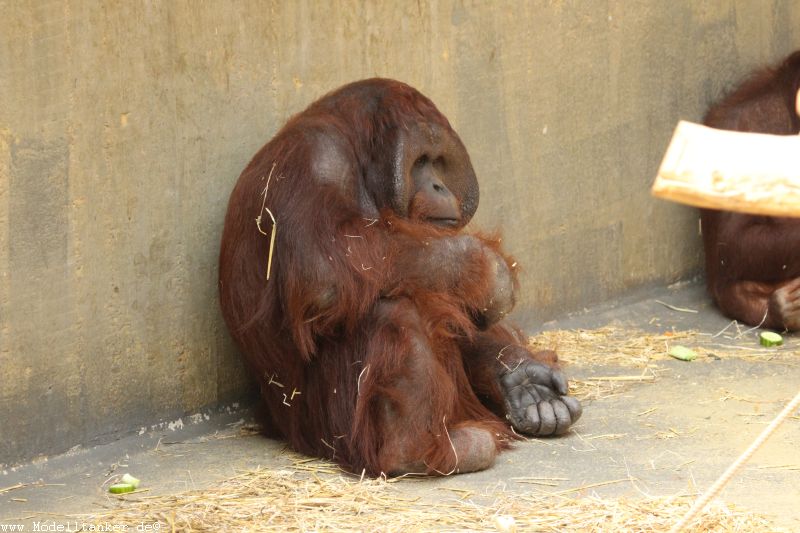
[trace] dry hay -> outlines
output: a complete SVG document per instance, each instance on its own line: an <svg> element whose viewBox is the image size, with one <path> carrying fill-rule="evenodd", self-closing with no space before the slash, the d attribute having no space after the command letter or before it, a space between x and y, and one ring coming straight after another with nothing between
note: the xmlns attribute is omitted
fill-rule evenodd
<svg viewBox="0 0 800 533"><path fill-rule="evenodd" d="M583 401L595 400L613 397L627 390L630 385L638 383L651 383L655 381L656 376L651 373L647 374L624 376L601 376L583 379L569 378L569 394Z"/></svg>
<svg viewBox="0 0 800 533"><path fill-rule="evenodd" d="M645 367L658 360L672 360L667 354L671 346L682 345L692 349L698 353L697 361L710 361L731 357L764 360L771 360L783 355L793 355L800 352L800 338L784 336L784 346L765 348L759 345L755 332L733 328L728 335L723 332L705 333L694 330L684 331L671 331L653 334L638 329L608 326L590 330L555 330L543 332L529 339L529 346L534 350L556 349L560 360L568 364L585 365L613 365Z"/></svg>
<svg viewBox="0 0 800 533"><path fill-rule="evenodd" d="M360 479L342 475L326 475L313 472L317 465L304 461L301 470L276 470L258 469L245 472L204 490L195 490L173 495L146 497L134 493L120 498L119 507L99 514L81 517L85 523L141 524L160 522L162 531L266 532L279 531L542 531L667 531L689 508L691 500L685 497L638 500L565 497L563 493L581 491L580 487L560 494L537 492L515 493L494 491L481 496L482 501L467 498L473 493L456 489L446 489L465 493L464 497L438 497L412 498L401 492L397 484L384 480ZM694 524L690 531L752 532L779 531L766 518L737 510L716 501ZM320 464L321 473L336 469L332 465ZM504 528L508 523L513 519L514 527Z"/></svg>
<svg viewBox="0 0 800 533"><path fill-rule="evenodd" d="M689 509L693 499L686 497L627 499L605 499L597 497L570 497L589 494L601 483L551 493L530 484L553 486L546 481L509 480L524 486L524 492L488 491L482 495L466 489L444 488L458 496L430 496L429 485L418 492L429 495L415 498L407 480L399 484L384 480L360 479L342 474L337 466L305 458L282 470L255 469L207 488L169 495L147 497L143 491L108 499L116 508L81 518L86 522L138 525L160 521L162 531L246 531L250 532L293 531L587 531L668 531ZM782 353L797 353L797 339L791 339L783 349L763 349L753 346L752 339L741 339L742 347L721 345L718 337L693 331L680 331L654 334L611 326L594 330L548 331L530 339L532 349L557 349L562 360L577 365L617 365L637 368L631 375L607 375L571 381L571 393L585 400L613 395L631 383L655 381L658 369L657 361L670 359L666 352L671 344L683 344L699 352L698 361L729 357L753 357L765 360ZM766 518L738 510L718 501L694 521L689 531L748 532L781 531ZM506 527L512 518L515 525Z"/></svg>
<svg viewBox="0 0 800 533"><path fill-rule="evenodd" d="M744 330L736 322L732 322L725 330L713 333L705 333L694 330L651 333L634 328L609 326L596 329L558 330L545 331L529 338L529 347L533 350L556 350L562 364L596 368L604 366L616 366L637 369L628 375L608 375L607 371L600 371L599 375L581 379L570 378L570 394L583 401L612 397L625 391L633 384L655 382L662 367L657 363L673 359L667 354L673 345L681 345L692 349L699 355L695 362L706 362L729 358L743 358L751 360L766 361L782 358L782 362L792 363L800 350L800 338L784 336L784 346L768 348L759 346L754 328Z"/></svg>

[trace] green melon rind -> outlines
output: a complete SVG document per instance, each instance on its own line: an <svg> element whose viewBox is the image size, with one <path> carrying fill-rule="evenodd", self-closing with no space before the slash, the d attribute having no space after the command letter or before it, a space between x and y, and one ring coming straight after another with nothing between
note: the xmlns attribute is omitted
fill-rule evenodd
<svg viewBox="0 0 800 533"><path fill-rule="evenodd" d="M131 492L135 490L134 486L128 483L117 483L109 486L109 492L115 494L119 494Z"/></svg>
<svg viewBox="0 0 800 533"><path fill-rule="evenodd" d="M759 334L760 342L761 346L770 347L779 346L783 344L783 338L779 334L772 332L766 331Z"/></svg>
<svg viewBox="0 0 800 533"><path fill-rule="evenodd" d="M140 480L134 477L128 473L125 473L121 479L120 482L122 484L128 484L133 485L134 489L138 488L140 484Z"/></svg>
<svg viewBox="0 0 800 533"><path fill-rule="evenodd" d="M668 355L677 359L685 361L691 361L697 358L697 353L689 348L682 346L678 345L674 346L669 350Z"/></svg>

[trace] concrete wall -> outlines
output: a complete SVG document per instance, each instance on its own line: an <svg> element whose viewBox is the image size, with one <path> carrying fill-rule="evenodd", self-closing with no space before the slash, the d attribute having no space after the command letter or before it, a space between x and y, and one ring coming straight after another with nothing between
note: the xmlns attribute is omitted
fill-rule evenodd
<svg viewBox="0 0 800 533"><path fill-rule="evenodd" d="M506 244L525 268L518 316L528 325L647 284L670 282L697 272L700 264L696 217L691 210L650 199L647 191L677 119L698 119L708 103L753 66L776 59L800 45L800 4L779 0L518 2L305 0L264 2L124 1L117 2L0 0L0 271L0 465L97 441L238 397L248 387L237 356L222 326L216 299L216 255L227 196L242 167L287 118L325 92L353 79L379 75L405 80L429 95L452 121L470 151L483 188L476 226L505 228Z"/></svg>

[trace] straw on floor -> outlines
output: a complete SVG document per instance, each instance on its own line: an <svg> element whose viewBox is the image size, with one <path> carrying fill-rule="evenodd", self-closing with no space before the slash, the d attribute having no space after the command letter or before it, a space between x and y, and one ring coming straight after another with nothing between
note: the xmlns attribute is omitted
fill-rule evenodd
<svg viewBox="0 0 800 533"><path fill-rule="evenodd" d="M335 465L307 458L297 458L284 469L277 470L255 469L204 489L160 496L135 493L118 498L109 496L110 510L82 518L89 521L129 524L158 521L165 526L160 531L242 531L257 532L280 531L600 531L669 531L691 507L691 496L650 499L604 499L592 496L593 486L548 493L548 483L524 484L523 490L476 493L472 490L448 489L435 498L421 486L418 498L414 490L402 490L392 481L361 479L342 473ZM626 374L609 376L607 366L599 376L571 381L572 393L584 399L612 395L631 383L655 381L659 361L670 359L666 352L672 343L689 346L700 354L696 362L731 357L770 359L796 353L798 340L790 338L784 348L761 349L743 330L716 333L684 332L649 333L611 326L594 330L547 331L531 338L531 348L558 350L561 360L586 368L599 364L620 366ZM738 510L717 500L692 525L688 531L751 532L781 531L766 518Z"/></svg>
<svg viewBox="0 0 800 533"><path fill-rule="evenodd" d="M398 490L397 484L382 480L360 479L344 475L315 474L306 461L302 470L251 470L206 489L156 497L128 496L119 499L135 500L116 502L117 507L82 519L99 523L134 524L161 522L163 531L189 532L228 531L268 532L277 531L548 531L556 532L569 531L667 531L689 507L691 500L685 497L634 500L624 499L615 500L592 497L573 498L563 494L547 494L535 489L522 493L500 491L463 498L455 496L412 498ZM779 531L765 518L742 512L717 502L688 531L751 532ZM332 466L321 463L322 471L328 471Z"/></svg>

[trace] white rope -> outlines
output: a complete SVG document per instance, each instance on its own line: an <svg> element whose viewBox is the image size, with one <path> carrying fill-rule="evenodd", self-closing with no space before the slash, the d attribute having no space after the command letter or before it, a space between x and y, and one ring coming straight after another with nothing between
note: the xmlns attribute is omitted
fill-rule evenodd
<svg viewBox="0 0 800 533"><path fill-rule="evenodd" d="M692 507L685 515L670 531L670 533L678 533L683 530L696 515L703 510L710 500L716 496L740 468L764 443L786 418L788 418L800 405L800 391L761 433L755 440L727 469L716 481L695 503Z"/></svg>

